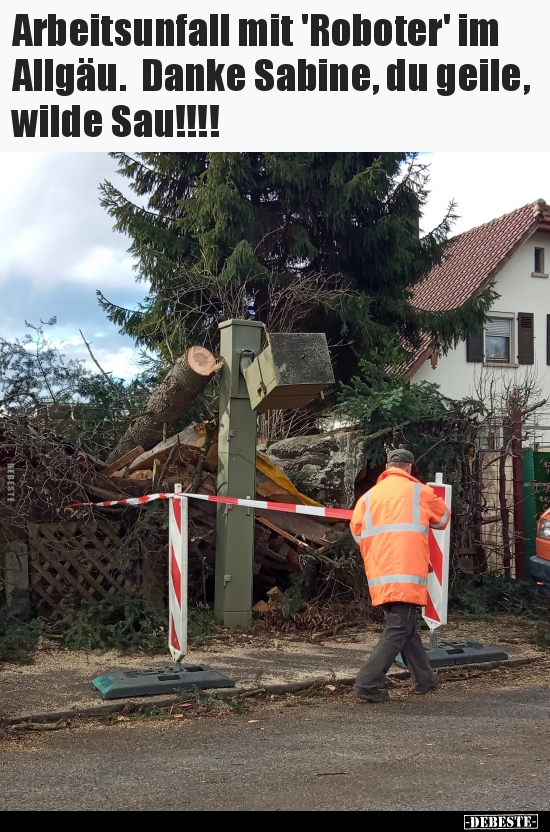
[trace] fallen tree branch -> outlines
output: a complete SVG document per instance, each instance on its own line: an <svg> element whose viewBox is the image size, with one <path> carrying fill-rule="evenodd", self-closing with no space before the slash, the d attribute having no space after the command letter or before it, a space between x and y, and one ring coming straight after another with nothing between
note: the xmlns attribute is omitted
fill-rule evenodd
<svg viewBox="0 0 550 832"><path fill-rule="evenodd" d="M311 637L312 640L315 640L332 636L341 630L346 628L350 628L358 626L365 621L361 617L350 622L345 621L340 623L329 629L313 633Z"/></svg>
<svg viewBox="0 0 550 832"><path fill-rule="evenodd" d="M232 697L230 701L238 701L258 695L265 692L265 688L261 687L263 688L258 688L246 691L234 697Z"/></svg>

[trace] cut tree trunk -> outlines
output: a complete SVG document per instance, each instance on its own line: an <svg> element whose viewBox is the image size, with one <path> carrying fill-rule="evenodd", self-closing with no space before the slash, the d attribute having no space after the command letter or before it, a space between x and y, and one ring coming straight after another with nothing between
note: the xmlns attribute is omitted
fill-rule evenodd
<svg viewBox="0 0 550 832"><path fill-rule="evenodd" d="M186 354L178 359L158 388L152 393L144 409L134 419L109 456L107 462L112 462L140 444L146 452L163 439L163 432L170 429L205 388L212 377L221 366L207 348L193 346L187 350Z"/></svg>

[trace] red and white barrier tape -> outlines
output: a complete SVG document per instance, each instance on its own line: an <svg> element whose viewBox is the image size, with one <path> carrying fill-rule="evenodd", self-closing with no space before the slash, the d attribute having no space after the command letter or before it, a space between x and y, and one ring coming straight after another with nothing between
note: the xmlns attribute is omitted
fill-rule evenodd
<svg viewBox="0 0 550 832"><path fill-rule="evenodd" d="M177 499L181 497L219 503L229 505L234 505L266 510L325 517L344 520L351 520L352 510L309 506L298 504L289 504L270 501L264 501L188 493L175 494L171 493L158 493L135 498L130 498L118 501L107 501L91 503L74 503L64 507L68 509L86 506L101 507L110 507L120 505L126 505L131 506L142 505L155 500L168 499Z"/></svg>

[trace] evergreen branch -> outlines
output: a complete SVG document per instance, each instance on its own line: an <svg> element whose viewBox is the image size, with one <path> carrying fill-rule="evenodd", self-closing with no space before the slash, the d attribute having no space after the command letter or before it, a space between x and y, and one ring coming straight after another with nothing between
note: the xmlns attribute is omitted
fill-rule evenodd
<svg viewBox="0 0 550 832"><path fill-rule="evenodd" d="M100 192L104 195L100 200L101 206L107 209L108 213L112 215L122 207L124 207L143 216L148 216L156 222L167 221L163 216L142 206L136 205L127 198L107 180L99 185Z"/></svg>
<svg viewBox="0 0 550 832"><path fill-rule="evenodd" d="M460 215L456 214L457 202L452 198L447 207L446 212L443 218L426 236L433 238L437 241L446 243L452 241L447 241L447 237L452 225L458 219ZM445 247L443 247L443 252L444 254Z"/></svg>
<svg viewBox="0 0 550 832"><path fill-rule="evenodd" d="M132 164L138 167L143 171L152 175L156 173L153 168L149 167L141 160L123 152L113 152L108 154L119 162L127 159ZM166 177L176 185L180 185L180 181L173 176Z"/></svg>

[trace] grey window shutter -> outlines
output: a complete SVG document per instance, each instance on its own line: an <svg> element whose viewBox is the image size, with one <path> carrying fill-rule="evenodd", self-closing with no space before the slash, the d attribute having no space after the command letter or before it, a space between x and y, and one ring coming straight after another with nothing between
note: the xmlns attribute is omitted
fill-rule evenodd
<svg viewBox="0 0 550 832"><path fill-rule="evenodd" d="M467 352L467 362L483 362L484 358L484 333L483 326L481 326L478 331L468 337L466 342Z"/></svg>
<svg viewBox="0 0 550 832"><path fill-rule="evenodd" d="M547 315L547 365L550 365L550 315Z"/></svg>
<svg viewBox="0 0 550 832"><path fill-rule="evenodd" d="M530 365L534 364L534 315L531 313L518 313L518 363L521 365Z"/></svg>

